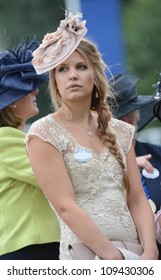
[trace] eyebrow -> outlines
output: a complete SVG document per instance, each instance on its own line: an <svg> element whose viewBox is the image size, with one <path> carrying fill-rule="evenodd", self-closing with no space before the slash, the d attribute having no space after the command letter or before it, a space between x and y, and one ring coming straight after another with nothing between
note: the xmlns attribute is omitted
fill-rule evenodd
<svg viewBox="0 0 161 280"><path fill-rule="evenodd" d="M58 65L58 67L61 66L68 65L70 63L62 63ZM87 64L87 62L85 61L78 61L80 62L76 62L76 64L80 64L84 63Z"/></svg>

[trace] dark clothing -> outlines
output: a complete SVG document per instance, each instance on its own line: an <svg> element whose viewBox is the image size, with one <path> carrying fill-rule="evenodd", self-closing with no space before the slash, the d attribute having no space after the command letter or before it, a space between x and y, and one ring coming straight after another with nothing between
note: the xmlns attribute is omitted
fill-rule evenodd
<svg viewBox="0 0 161 280"><path fill-rule="evenodd" d="M136 152L136 156L142 156L147 154L151 154L152 156L153 157L149 160L150 162L153 166L154 167L159 170L160 174L158 178L152 179L146 178L144 177L146 185L148 188L150 195L151 198L154 202L156 206L158 212L159 209L160 211L161 205L161 145L157 145L149 143L145 143L138 141L136 141L135 152ZM159 251L159 259L161 259L161 244L157 243Z"/></svg>
<svg viewBox="0 0 161 280"><path fill-rule="evenodd" d="M13 252L5 254L0 256L0 260L59 260L59 244L58 242L54 242L52 243L42 244L30 245Z"/></svg>
<svg viewBox="0 0 161 280"><path fill-rule="evenodd" d="M136 156L140 156L148 154L151 154L152 156L153 157L149 160L152 165L159 170L160 174L158 178L154 179L145 178L146 184L149 190L151 198L155 203L158 212L159 209L160 211L161 205L161 147L160 145L156 145L149 143L144 143L137 141L136 140L135 153L136 151Z"/></svg>

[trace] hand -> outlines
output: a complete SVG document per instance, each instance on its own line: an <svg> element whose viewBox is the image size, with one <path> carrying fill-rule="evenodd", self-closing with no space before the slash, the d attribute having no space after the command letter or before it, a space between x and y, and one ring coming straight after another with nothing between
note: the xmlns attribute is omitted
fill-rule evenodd
<svg viewBox="0 0 161 280"><path fill-rule="evenodd" d="M147 155L136 157L136 161L138 166L141 170L143 168L149 173L153 173L154 170L153 165L148 161L150 160L152 156L151 154L147 154Z"/></svg>

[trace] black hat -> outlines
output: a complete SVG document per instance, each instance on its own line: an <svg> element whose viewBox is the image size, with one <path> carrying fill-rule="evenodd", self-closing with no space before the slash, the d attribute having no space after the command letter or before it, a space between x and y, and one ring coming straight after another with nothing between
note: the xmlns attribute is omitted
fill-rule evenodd
<svg viewBox="0 0 161 280"><path fill-rule="evenodd" d="M111 88L115 91L113 92L114 96L115 97L109 97L106 101L110 104L113 115L117 118L120 118L139 109L140 109L140 120L138 124L138 130L136 131L139 131L146 125L155 117L153 111L154 104L159 100L157 99L156 98L156 93L151 96L147 95L137 95L137 90L136 86L137 84L142 78L136 75L130 74L115 74L109 81ZM144 108L144 112L142 111ZM115 99L115 104L114 102Z"/></svg>
<svg viewBox="0 0 161 280"><path fill-rule="evenodd" d="M153 112L155 116L155 118L156 116L161 123L161 101L159 98L159 101L154 105ZM155 86L157 90L158 96L161 96L161 72L160 75L160 79Z"/></svg>
<svg viewBox="0 0 161 280"><path fill-rule="evenodd" d="M155 118L156 116L161 123L161 100L159 100L154 106L153 111L155 116Z"/></svg>
<svg viewBox="0 0 161 280"><path fill-rule="evenodd" d="M40 44L34 39L29 43L28 38L26 40L22 39L20 43L17 46L10 50L5 51L0 53L0 110L6 107L16 101L20 99L37 89L43 83L48 79L48 72L41 75L37 74L31 62L32 58L33 58L32 53Z"/></svg>

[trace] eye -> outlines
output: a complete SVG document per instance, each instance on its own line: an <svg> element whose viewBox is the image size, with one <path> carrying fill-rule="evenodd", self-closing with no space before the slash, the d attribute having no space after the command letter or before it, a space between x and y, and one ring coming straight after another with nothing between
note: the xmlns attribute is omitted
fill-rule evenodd
<svg viewBox="0 0 161 280"><path fill-rule="evenodd" d="M68 67L64 65L65 66L61 66L58 68L58 72L66 72L68 69Z"/></svg>
<svg viewBox="0 0 161 280"><path fill-rule="evenodd" d="M86 70L87 69L87 65L85 64L80 63L82 64L78 64L76 68L82 70Z"/></svg>

